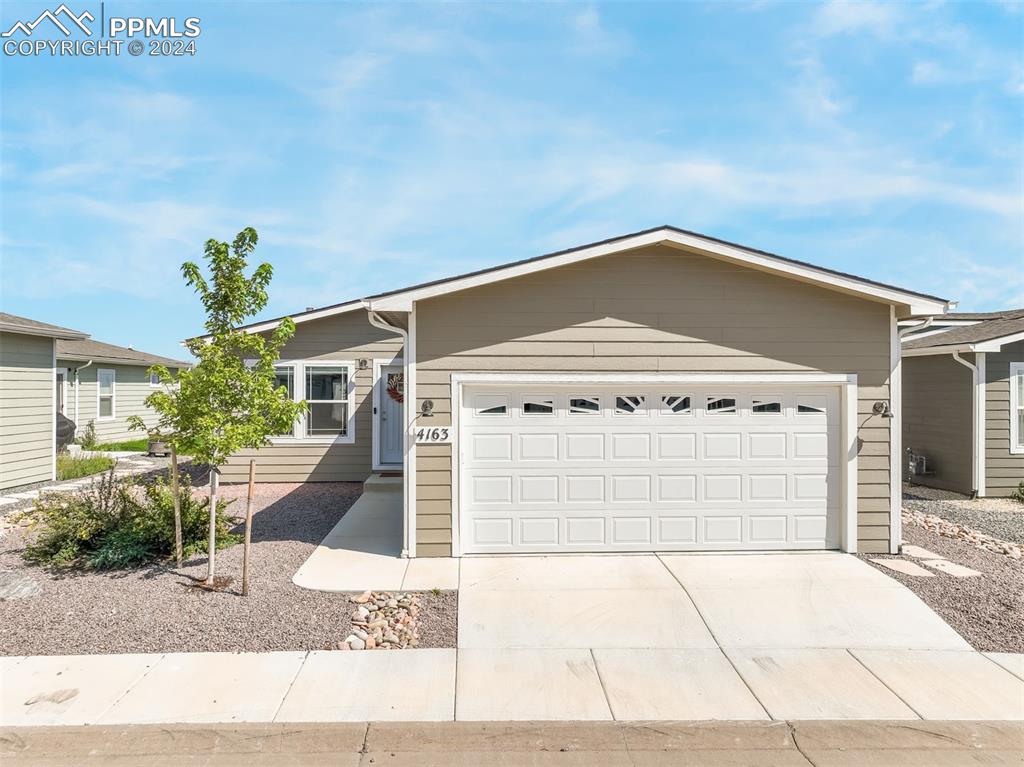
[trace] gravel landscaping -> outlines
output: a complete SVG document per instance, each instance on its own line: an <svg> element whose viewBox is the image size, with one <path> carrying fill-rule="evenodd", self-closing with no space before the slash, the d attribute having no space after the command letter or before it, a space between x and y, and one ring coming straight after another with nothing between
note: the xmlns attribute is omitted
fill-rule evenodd
<svg viewBox="0 0 1024 767"><path fill-rule="evenodd" d="M921 486L904 486L903 509L939 517L953 523L967 527L1001 540L1024 544L1024 504L1009 498L983 498L972 500L960 494Z"/></svg>
<svg viewBox="0 0 1024 767"><path fill-rule="evenodd" d="M913 518L904 513L903 543L919 546L952 562L979 571L981 576L960 578L936 570L909 556L861 555L862 559L909 588L940 616L978 651L1024 653L1024 560L984 549L962 538L949 537L915 523ZM906 575L871 562L870 559L900 559L917 564L934 573L934 578Z"/></svg>
<svg viewBox="0 0 1024 767"><path fill-rule="evenodd" d="M291 583L292 575L363 491L360 483L257 484L249 597L239 596L242 550L241 544L217 553L217 574L235 579L222 593L193 587L205 577L206 557L190 558L181 569L159 564L138 570L101 573L56 573L26 564L21 555L26 529L17 526L0 539L0 583L12 583L19 598L0 599L0 652L4 655L33 655L162 652L305 650L335 649L353 633L351 595L309 591ZM427 592L417 593L418 647L454 647L456 639L457 592ZM244 512L245 485L222 486L222 496L238 499L229 510L237 516Z"/></svg>

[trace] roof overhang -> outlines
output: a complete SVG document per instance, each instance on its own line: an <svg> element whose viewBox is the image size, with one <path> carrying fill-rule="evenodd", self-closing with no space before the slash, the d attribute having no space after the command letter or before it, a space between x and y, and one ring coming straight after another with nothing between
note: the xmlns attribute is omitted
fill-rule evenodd
<svg viewBox="0 0 1024 767"><path fill-rule="evenodd" d="M186 368L191 367L192 363L182 361L162 360L155 360L145 361L97 355L65 354L57 354L55 358L59 361L84 362L93 362L126 366L149 367L159 364L169 368Z"/></svg>
<svg viewBox="0 0 1024 767"><path fill-rule="evenodd" d="M605 256L654 245L666 245L844 293L896 306L898 316L943 314L950 309L950 302L940 298L912 292L763 252L669 227L665 227L509 265L365 299L368 308L374 311L409 312L418 301Z"/></svg>
<svg viewBox="0 0 1024 767"><path fill-rule="evenodd" d="M293 314L240 327L239 329L251 334L271 331L277 328L285 318L290 318L296 324L364 309L366 305L363 298L318 309ZM209 333L191 338L186 340L204 340L210 338Z"/></svg>
<svg viewBox="0 0 1024 767"><path fill-rule="evenodd" d="M16 324L0 322L0 332L7 332L16 334L55 338L56 339L79 340L84 340L90 337L88 334L82 333L68 329L52 329L28 327Z"/></svg>
<svg viewBox="0 0 1024 767"><path fill-rule="evenodd" d="M913 356L928 356L957 353L1000 352L1003 346L1024 340L1024 331L1004 336L971 343L954 344L902 350L902 356L906 357Z"/></svg>

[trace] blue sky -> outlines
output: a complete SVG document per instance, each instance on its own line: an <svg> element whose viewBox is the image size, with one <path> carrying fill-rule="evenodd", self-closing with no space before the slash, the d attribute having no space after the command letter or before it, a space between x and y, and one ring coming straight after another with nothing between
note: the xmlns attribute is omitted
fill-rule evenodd
<svg viewBox="0 0 1024 767"><path fill-rule="evenodd" d="M2 156L0 297L4 310L85 330L98 339L174 356L182 353L177 341L202 329L200 306L177 272L182 260L199 260L207 237L227 240L248 224L262 236L257 255L276 268L266 317L318 306L667 223L955 300L967 311L1024 306L1024 55L1024 5L1018 2L928 3L503 4L413 5L157 2L136 5L110 1L107 15L200 16L203 28L195 58L3 58L0 70ZM0 14L2 28L54 5L4 2ZM98 10L98 3L71 3L75 10Z"/></svg>

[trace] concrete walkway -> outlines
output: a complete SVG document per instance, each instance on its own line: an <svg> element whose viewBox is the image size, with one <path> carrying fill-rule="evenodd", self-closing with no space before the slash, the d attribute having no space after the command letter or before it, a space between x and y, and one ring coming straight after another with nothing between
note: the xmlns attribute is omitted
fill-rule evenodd
<svg viewBox="0 0 1024 767"><path fill-rule="evenodd" d="M33 503L42 493L59 493L70 492L83 488L100 477L102 473L72 480L56 481L27 490L8 492L0 495L0 513ZM82 451L79 456L106 456L116 460L115 476L119 478L147 472L155 468L155 463L143 453L127 452Z"/></svg>
<svg viewBox="0 0 1024 767"><path fill-rule="evenodd" d="M374 475L364 483L364 492L323 540L293 577L293 582L300 587L318 591L339 592L422 590L453 590L458 588L459 560L451 558L424 558L410 559L401 557L402 527L402 478Z"/></svg>
<svg viewBox="0 0 1024 767"><path fill-rule="evenodd" d="M158 726L8 729L0 731L0 758L19 765L80 767L135 764L151 767L266 765L376 767L382 765L428 767L618 767L696 765L711 767L754 765L761 767L850 767L854 765L937 767L968 764L1019 765L1024 745L1024 730L1018 724L946 722L913 723L808 721L724 723L657 722L648 724L596 723L372 723L205 726L183 725Z"/></svg>

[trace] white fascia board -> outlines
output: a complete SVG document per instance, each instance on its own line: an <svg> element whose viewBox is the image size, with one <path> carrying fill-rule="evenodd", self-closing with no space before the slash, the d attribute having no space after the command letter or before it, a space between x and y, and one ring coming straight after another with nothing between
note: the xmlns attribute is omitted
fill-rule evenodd
<svg viewBox="0 0 1024 767"><path fill-rule="evenodd" d="M807 265L797 264L767 255L693 235L663 229L620 240L482 273L410 290L370 300L369 305L375 311L409 311L416 301L451 293L642 247L664 243L700 250L711 256L768 272L889 303L907 307L907 312L914 315L943 314L950 308L948 302L877 285Z"/></svg>
<svg viewBox="0 0 1024 767"><path fill-rule="evenodd" d="M318 310L290 315L292 321L296 324L360 310L365 308L365 302L361 299L343 304ZM244 327L245 332L251 334L274 330L279 326L283 318ZM211 337L207 334L193 337L197 340L204 340ZM181 345L185 345L184 340Z"/></svg>

